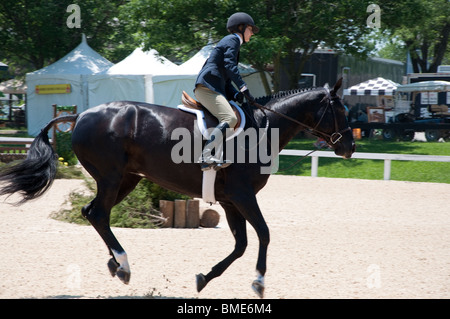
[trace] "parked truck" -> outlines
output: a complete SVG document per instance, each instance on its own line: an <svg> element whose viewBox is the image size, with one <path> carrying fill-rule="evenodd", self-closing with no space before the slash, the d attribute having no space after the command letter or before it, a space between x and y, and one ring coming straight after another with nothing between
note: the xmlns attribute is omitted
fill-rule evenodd
<svg viewBox="0 0 450 319"><path fill-rule="evenodd" d="M363 130L381 129L384 139L398 139L406 141L413 139L416 132L424 132L427 141L436 141L442 138L446 139L450 138L450 114L449 110L450 102L450 66L440 66L437 73L432 73L408 74L406 78L406 84L397 86L393 99L393 107L388 107L384 106L383 112L385 116L383 121L362 123L363 122L353 122L349 124L353 128L359 128Z"/></svg>

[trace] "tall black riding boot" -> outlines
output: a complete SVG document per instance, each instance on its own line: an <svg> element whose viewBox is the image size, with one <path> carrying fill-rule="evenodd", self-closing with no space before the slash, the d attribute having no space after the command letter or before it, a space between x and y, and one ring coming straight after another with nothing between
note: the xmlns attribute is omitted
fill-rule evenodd
<svg viewBox="0 0 450 319"><path fill-rule="evenodd" d="M201 170L204 171L208 170L212 168L217 169L225 168L231 164L231 161L227 160L221 160L221 154L220 150L226 138L226 129L230 127L227 122L222 122L216 127L215 127L211 133L209 140L205 144L200 160L201 166ZM213 156L212 151L215 150L215 154Z"/></svg>

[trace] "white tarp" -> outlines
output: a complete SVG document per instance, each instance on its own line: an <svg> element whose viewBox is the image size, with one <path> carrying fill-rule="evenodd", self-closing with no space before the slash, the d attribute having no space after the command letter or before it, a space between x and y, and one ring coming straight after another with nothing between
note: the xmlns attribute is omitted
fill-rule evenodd
<svg viewBox="0 0 450 319"><path fill-rule="evenodd" d="M390 80L385 79L381 77L376 78L368 80L364 82L355 85L349 88L344 90L343 95L353 95L362 96L366 95L377 96L381 95L392 96L394 95L397 88L398 84Z"/></svg>
<svg viewBox="0 0 450 319"><path fill-rule="evenodd" d="M28 133L35 136L40 132L41 128L47 124L53 117L53 104L62 105L77 105L78 113L90 108L88 96L88 86L89 76L92 75L106 72L113 64L88 46L85 36L83 35L82 42L74 49L65 56L56 62L39 70L26 74L27 94L27 117ZM70 93L58 94L36 94L36 85L54 85L56 84L70 84L71 88Z"/></svg>
<svg viewBox="0 0 450 319"><path fill-rule="evenodd" d="M432 91L441 92L450 91L450 82L446 81L421 81L423 82L419 82L403 85L399 85L397 89L399 93L400 92L425 92Z"/></svg>
<svg viewBox="0 0 450 319"><path fill-rule="evenodd" d="M173 63L159 54L156 50L152 49L144 52L141 48L137 48L127 57L109 69L106 73L113 77L122 77L119 81L124 81L124 85L130 81L130 77L134 76L135 86L133 90L129 90L125 100L144 101L148 103L157 104L166 106L175 107L181 102L181 94L183 90L188 91L192 91L196 78L196 74L184 73L179 66ZM103 81L111 81L105 78Z"/></svg>
<svg viewBox="0 0 450 319"><path fill-rule="evenodd" d="M150 74L154 75L172 73L176 74L178 72L178 66L159 54L156 50L152 49L144 52L141 48L136 48L131 54L121 61L110 68L107 72L107 74L114 74L143 75Z"/></svg>
<svg viewBox="0 0 450 319"><path fill-rule="evenodd" d="M105 103L115 101L127 100L132 101L145 101L145 82L142 75L122 75L100 74L90 75L89 80L88 93L89 107L91 107Z"/></svg>

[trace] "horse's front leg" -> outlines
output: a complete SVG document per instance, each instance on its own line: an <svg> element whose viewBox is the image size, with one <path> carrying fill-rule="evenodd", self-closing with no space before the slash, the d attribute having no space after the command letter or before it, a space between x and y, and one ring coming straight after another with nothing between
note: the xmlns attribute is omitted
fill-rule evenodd
<svg viewBox="0 0 450 319"><path fill-rule="evenodd" d="M252 287L259 297L263 298L265 289L264 278L266 271L267 251L270 240L269 230L260 210L255 195L248 195L239 197L234 203L244 217L253 227L258 235L259 243L259 249L257 263L256 267L257 277L252 283Z"/></svg>
<svg viewBox="0 0 450 319"><path fill-rule="evenodd" d="M225 211L227 219L228 224L233 235L236 241L234 249L231 254L212 268L210 272L206 275L200 274L196 275L197 285L197 291L200 292L207 284L211 280L221 275L235 260L243 255L247 246L246 221L240 213L234 206L235 205L221 203L221 204Z"/></svg>

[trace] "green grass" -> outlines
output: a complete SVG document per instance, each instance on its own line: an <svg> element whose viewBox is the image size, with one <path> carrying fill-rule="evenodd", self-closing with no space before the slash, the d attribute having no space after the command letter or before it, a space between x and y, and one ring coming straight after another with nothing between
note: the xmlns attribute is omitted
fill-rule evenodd
<svg viewBox="0 0 450 319"><path fill-rule="evenodd" d="M350 159L319 158L318 176L323 177L369 179L382 180L384 172L384 161L380 160ZM391 168L391 180L423 182L450 183L450 163L432 162L400 161L392 161ZM426 142L397 142L369 139L356 140L357 152L378 153L414 154L431 155L443 155L450 156L450 143ZM299 163L288 169L288 167L295 163L299 158L295 156L280 156L280 162L277 174L288 175L311 176L311 160L309 157L304 159ZM287 149L311 150L315 149L313 144L316 140L308 139L295 139L288 144Z"/></svg>

